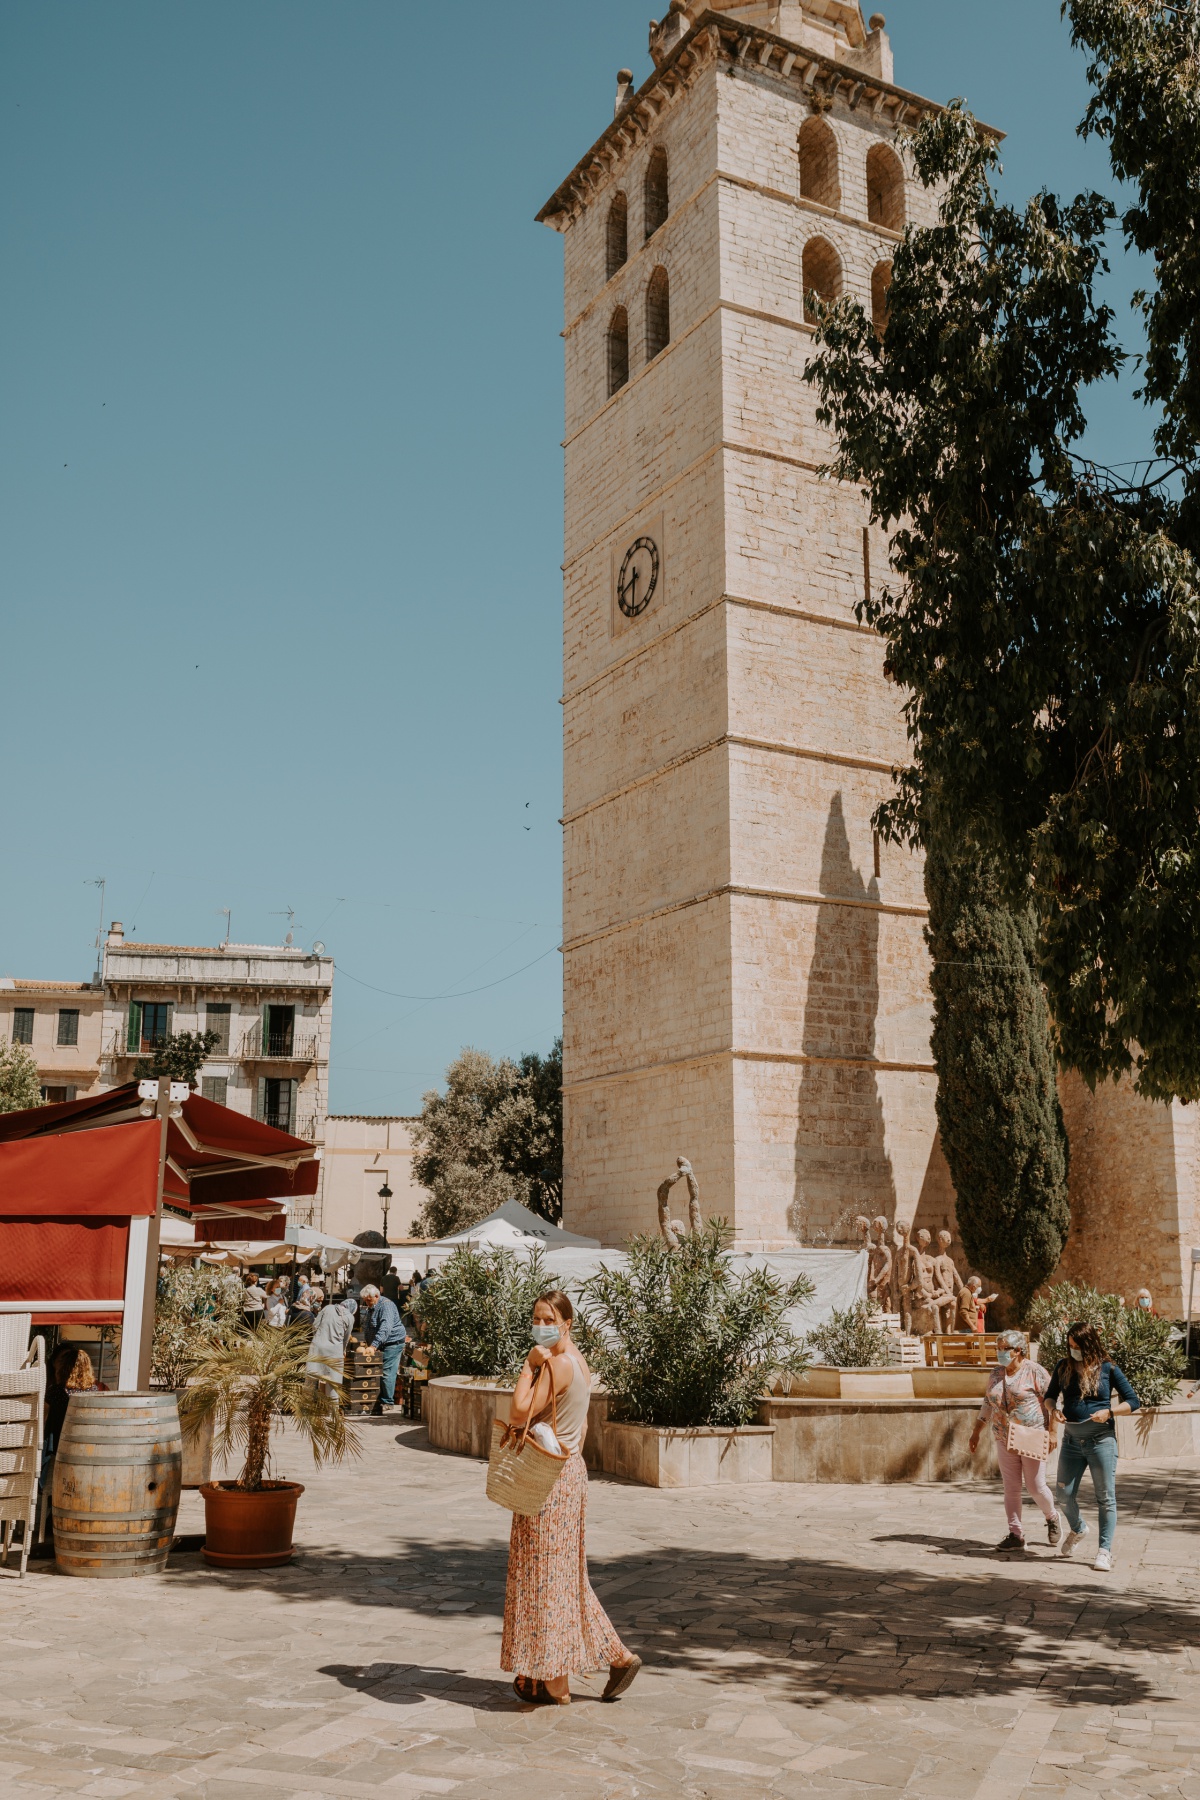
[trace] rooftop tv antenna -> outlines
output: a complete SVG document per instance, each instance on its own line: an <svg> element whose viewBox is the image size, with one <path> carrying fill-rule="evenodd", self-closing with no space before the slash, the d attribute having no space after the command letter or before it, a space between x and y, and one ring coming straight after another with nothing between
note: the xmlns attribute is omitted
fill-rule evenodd
<svg viewBox="0 0 1200 1800"><path fill-rule="evenodd" d="M293 929L295 914L295 910L289 906L281 912L274 913L270 916L287 916L289 923L288 930L284 942L284 947L292 947L294 942L294 934Z"/></svg>
<svg viewBox="0 0 1200 1800"><path fill-rule="evenodd" d="M90 884L99 888L99 914L98 929L95 942L96 954L96 963L95 980L99 982L102 969L102 949L105 935L104 930L105 904L106 878L91 878Z"/></svg>
<svg viewBox="0 0 1200 1800"><path fill-rule="evenodd" d="M221 946L222 949L228 948L230 942L231 930L231 908L224 908L222 909L217 909L220 915L224 917L226 922L226 928L224 940Z"/></svg>

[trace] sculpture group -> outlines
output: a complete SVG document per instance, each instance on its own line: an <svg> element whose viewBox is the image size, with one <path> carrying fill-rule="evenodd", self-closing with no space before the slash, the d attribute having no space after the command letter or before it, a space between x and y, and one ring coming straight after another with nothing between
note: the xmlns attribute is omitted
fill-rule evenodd
<svg viewBox="0 0 1200 1800"><path fill-rule="evenodd" d="M980 1304L998 1296L981 1296L979 1278L974 1276L965 1284L951 1253L952 1233L944 1228L937 1233L938 1255L931 1254L932 1233L922 1227L912 1242L911 1226L898 1224L889 1240L889 1225L886 1217L858 1215L854 1221L868 1254L867 1292L874 1309L887 1314L899 1313L903 1332L921 1336L981 1329ZM670 1249L679 1250L685 1237L702 1229L699 1185L690 1161L679 1155L674 1172L660 1183L657 1193L659 1231ZM671 1191L682 1180L688 1193L688 1224L670 1217Z"/></svg>
<svg viewBox="0 0 1200 1800"><path fill-rule="evenodd" d="M903 1330L916 1335L947 1334L958 1328L973 1329L977 1299L971 1287L965 1285L951 1254L952 1234L944 1229L937 1233L939 1254L931 1254L931 1233L925 1229L918 1230L914 1245L909 1225L897 1225L891 1243L887 1218L859 1216L854 1220L868 1251L868 1296L879 1312L899 1313Z"/></svg>

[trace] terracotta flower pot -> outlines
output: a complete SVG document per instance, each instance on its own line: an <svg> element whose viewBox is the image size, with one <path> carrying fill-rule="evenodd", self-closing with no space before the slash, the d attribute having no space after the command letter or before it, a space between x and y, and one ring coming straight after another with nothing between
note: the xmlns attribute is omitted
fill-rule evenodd
<svg viewBox="0 0 1200 1800"><path fill-rule="evenodd" d="M199 1488L205 1504L206 1541L201 1552L207 1562L220 1567L233 1568L266 1567L285 1563L292 1558L294 1522L297 1502L304 1489L302 1484L270 1480L256 1491L239 1489L234 1483L208 1482Z"/></svg>

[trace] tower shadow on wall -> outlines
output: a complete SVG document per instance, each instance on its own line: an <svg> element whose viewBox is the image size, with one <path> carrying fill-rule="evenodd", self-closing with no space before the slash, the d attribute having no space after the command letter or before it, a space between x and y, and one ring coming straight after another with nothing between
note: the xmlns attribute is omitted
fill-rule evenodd
<svg viewBox="0 0 1200 1800"><path fill-rule="evenodd" d="M831 901L818 905L814 949L805 999L802 1050L807 1057L845 1060L812 1062L802 1066L796 1135L794 1196L788 1211L789 1228L801 1242L823 1244L852 1241L855 1214L894 1216L896 1195L892 1166L886 1148L883 1109L874 1069L855 1065L854 1059L874 1059L879 995L878 951L879 913L872 908L833 902L877 899L876 880L866 883L852 861L840 792L833 796L826 824L819 891Z"/></svg>

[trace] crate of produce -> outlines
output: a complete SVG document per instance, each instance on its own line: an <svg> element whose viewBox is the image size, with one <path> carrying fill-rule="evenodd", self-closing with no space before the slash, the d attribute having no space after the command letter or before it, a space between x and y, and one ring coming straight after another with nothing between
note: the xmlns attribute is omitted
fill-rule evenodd
<svg viewBox="0 0 1200 1800"><path fill-rule="evenodd" d="M344 1359L343 1406L348 1413L358 1415L370 1413L379 1399L382 1381L382 1367L380 1353L369 1346L356 1346Z"/></svg>

